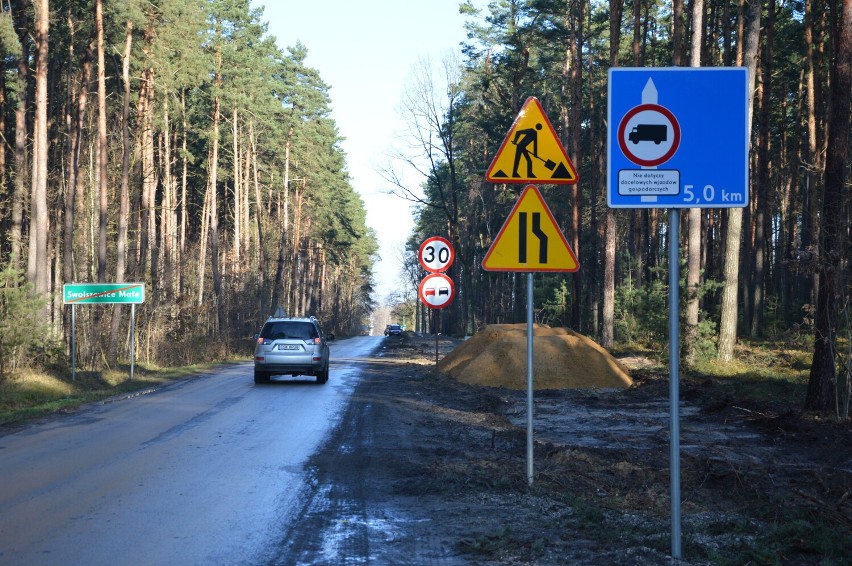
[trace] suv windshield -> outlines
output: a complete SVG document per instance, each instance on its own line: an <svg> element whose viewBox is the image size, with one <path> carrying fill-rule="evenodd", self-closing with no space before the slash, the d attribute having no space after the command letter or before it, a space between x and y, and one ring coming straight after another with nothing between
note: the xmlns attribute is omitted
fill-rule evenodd
<svg viewBox="0 0 852 566"><path fill-rule="evenodd" d="M290 339L311 340L318 337L317 331L315 325L309 322L293 321L281 321L266 324L262 330L261 335L262 338L271 340L280 339Z"/></svg>

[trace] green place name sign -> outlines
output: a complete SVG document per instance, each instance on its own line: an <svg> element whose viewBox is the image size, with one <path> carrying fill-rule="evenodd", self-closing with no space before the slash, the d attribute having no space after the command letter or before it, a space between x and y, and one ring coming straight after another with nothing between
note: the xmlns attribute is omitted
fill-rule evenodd
<svg viewBox="0 0 852 566"><path fill-rule="evenodd" d="M71 283L63 285L63 304L140 304L144 302L145 292L144 283Z"/></svg>

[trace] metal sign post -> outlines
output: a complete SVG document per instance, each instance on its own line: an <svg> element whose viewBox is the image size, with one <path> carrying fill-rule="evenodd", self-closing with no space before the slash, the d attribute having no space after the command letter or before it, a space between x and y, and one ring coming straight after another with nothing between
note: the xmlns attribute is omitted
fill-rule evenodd
<svg viewBox="0 0 852 566"><path fill-rule="evenodd" d="M550 210L537 188L531 184L524 189L482 262L483 270L492 271L527 272L527 280L527 482L532 487L534 472L533 403L534 389L533 369L534 361L534 314L533 273L538 272L575 272L580 268L576 256L558 226Z"/></svg>
<svg viewBox="0 0 852 566"><path fill-rule="evenodd" d="M533 367L534 357L533 350L534 336L533 273L538 272L576 272L579 268L576 256L558 226L551 212L535 184L576 184L579 179L576 170L538 99L531 96L526 101L517 116L486 173L486 180L493 183L528 183L481 263L485 271L527 272L527 477L529 486L533 485ZM523 172L520 167L521 161L527 162Z"/></svg>
<svg viewBox="0 0 852 566"><path fill-rule="evenodd" d="M678 237L679 229L679 210L674 208L669 211L669 228L671 232L669 251L669 330L670 352L670 472L671 526L672 558L681 559L681 502L679 402L679 358L680 354L679 333L679 245Z"/></svg>
<svg viewBox="0 0 852 566"><path fill-rule="evenodd" d="M131 321L130 344L130 373L129 378L132 382L134 375L135 347L135 302L131 306Z"/></svg>
<svg viewBox="0 0 852 566"><path fill-rule="evenodd" d="M72 382L76 382L76 330L75 332L76 324L76 305L72 304L71 307L71 351L72 373Z"/></svg>
<svg viewBox="0 0 852 566"><path fill-rule="evenodd" d="M436 313L435 328L435 351L436 369L439 362L439 333L440 323L441 311L439 308Z"/></svg>
<svg viewBox="0 0 852 566"><path fill-rule="evenodd" d="M669 68L613 68L609 70L608 99L608 121L610 125L607 143L608 182L607 203L610 208L669 208L669 292L670 394L671 556L676 559L681 559L681 518L679 376L680 337L679 330L679 208L721 208L744 207L748 205L748 145L747 70L743 67L728 68L674 67ZM665 101L659 102L661 91Z"/></svg>
<svg viewBox="0 0 852 566"><path fill-rule="evenodd" d="M529 487L533 486L534 466L533 413L533 371L534 357L533 353L534 323L533 292L533 272L527 273L527 390L527 479Z"/></svg>

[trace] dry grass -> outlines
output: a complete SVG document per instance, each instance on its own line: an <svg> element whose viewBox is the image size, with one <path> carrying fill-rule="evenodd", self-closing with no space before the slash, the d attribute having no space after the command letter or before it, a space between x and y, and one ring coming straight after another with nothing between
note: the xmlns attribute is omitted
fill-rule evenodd
<svg viewBox="0 0 852 566"><path fill-rule="evenodd" d="M90 371L78 371L73 381L70 374L55 375L31 370L23 370L15 372L0 383L0 425L16 425L28 420L39 418L58 412L73 410L84 404L103 400L114 396L130 394L201 373L221 362L172 368L162 368L152 365L136 364L133 381L129 379L129 366L121 367L98 372Z"/></svg>

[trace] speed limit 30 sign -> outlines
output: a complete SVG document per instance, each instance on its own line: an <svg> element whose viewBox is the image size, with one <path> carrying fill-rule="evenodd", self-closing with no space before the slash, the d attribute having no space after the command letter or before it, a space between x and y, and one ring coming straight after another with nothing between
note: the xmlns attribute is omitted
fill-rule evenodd
<svg viewBox="0 0 852 566"><path fill-rule="evenodd" d="M446 271L452 264L454 260L454 251L450 242L446 239L442 237L430 237L421 244L418 255L419 262L424 269L431 273L440 273Z"/></svg>

